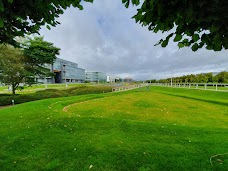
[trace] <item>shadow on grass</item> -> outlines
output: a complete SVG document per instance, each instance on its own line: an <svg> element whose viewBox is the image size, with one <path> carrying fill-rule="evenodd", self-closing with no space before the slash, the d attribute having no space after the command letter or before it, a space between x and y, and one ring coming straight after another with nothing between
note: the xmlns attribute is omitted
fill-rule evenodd
<svg viewBox="0 0 228 171"><path fill-rule="evenodd" d="M161 92L160 93L173 96L178 97L187 98L188 99L197 100L202 102L206 102L214 104L227 106L228 104L228 102L214 101L215 100L204 99L193 97L181 95L169 93Z"/></svg>

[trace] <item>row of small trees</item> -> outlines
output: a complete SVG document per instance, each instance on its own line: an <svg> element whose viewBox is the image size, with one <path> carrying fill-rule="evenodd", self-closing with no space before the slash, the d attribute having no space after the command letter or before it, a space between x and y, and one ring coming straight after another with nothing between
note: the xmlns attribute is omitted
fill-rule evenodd
<svg viewBox="0 0 228 171"><path fill-rule="evenodd" d="M172 77L172 82L175 83L228 83L228 73L227 71L223 71L219 73L216 75L211 74L213 73L207 73L199 74L193 75L195 74L186 75L178 77ZM147 80L147 82L154 82L167 83L171 83L171 78L166 78L168 79L152 80Z"/></svg>
<svg viewBox="0 0 228 171"><path fill-rule="evenodd" d="M7 44L0 44L0 82L6 85L11 86L13 95L16 93L14 92L22 86L20 85L31 85L36 83L36 76L53 76L53 73L50 72L50 69L45 68L43 64L52 64L56 58L59 53L60 49L56 47L51 43L43 40L43 37L36 37L34 38L28 38L24 39L18 44L20 44L18 48L12 46Z"/></svg>

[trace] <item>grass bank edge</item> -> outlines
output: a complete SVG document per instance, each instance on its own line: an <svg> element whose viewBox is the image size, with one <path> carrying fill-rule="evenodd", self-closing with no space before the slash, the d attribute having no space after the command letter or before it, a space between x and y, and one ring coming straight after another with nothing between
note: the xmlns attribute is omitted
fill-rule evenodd
<svg viewBox="0 0 228 171"><path fill-rule="evenodd" d="M108 86L78 86L76 87L72 87L68 89L64 90L52 89L47 89L38 91L34 93L26 94L19 94L15 96L14 96L7 94L1 94L0 97L0 106L5 106L10 105L12 104L12 100L14 100L14 104L19 104L27 102L45 99L49 98L53 98L66 97L79 95L88 94L97 94L108 93L112 91L112 87Z"/></svg>

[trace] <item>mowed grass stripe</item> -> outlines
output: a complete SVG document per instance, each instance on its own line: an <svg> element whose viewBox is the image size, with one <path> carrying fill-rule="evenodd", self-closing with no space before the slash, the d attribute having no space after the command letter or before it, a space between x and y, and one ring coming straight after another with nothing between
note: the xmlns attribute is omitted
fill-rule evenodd
<svg viewBox="0 0 228 171"><path fill-rule="evenodd" d="M119 96L108 98L97 99L82 103L73 105L68 107L68 112L85 117L85 116L92 117L98 117L103 118L103 117L115 119L126 119L147 122L156 122L168 124L188 126L207 127L211 127L228 128L228 119L227 115L228 111L228 107L222 107L219 105L211 105L205 102L196 100L189 99L178 97L173 97L168 95L152 92L143 92L139 93L135 93Z"/></svg>
<svg viewBox="0 0 228 171"><path fill-rule="evenodd" d="M221 154L226 153L228 148L227 113L227 106L215 103L209 103L199 99L206 99L214 101L221 101L220 96L204 94L200 92L193 95L192 91L176 91L171 93L179 95L184 93L185 97L179 97L163 94L171 89L162 89L154 87L149 92L145 89L122 93L111 93L107 94L79 96L64 98L44 100L22 104L11 108L0 109L0 162L1 170L90 170L133 170L223 170L227 170L228 166L228 155L223 155L212 159L212 164L210 164L210 157L216 154ZM63 112L63 107L74 104L68 108L67 112ZM188 99L187 96L192 97L196 99ZM221 100L225 103L225 98Z"/></svg>

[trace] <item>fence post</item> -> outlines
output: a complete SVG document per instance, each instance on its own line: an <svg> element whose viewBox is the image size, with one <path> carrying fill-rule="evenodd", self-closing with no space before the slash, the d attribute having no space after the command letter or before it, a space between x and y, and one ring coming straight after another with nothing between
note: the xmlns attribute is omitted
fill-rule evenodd
<svg viewBox="0 0 228 171"><path fill-rule="evenodd" d="M189 82L189 88L191 88L191 84Z"/></svg>
<svg viewBox="0 0 228 171"><path fill-rule="evenodd" d="M196 84L196 89L198 89L198 84Z"/></svg>
<svg viewBox="0 0 228 171"><path fill-rule="evenodd" d="M205 82L205 91L207 88L207 84Z"/></svg>
<svg viewBox="0 0 228 171"><path fill-rule="evenodd" d="M218 90L217 85L216 83L216 92Z"/></svg>

